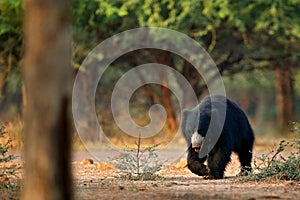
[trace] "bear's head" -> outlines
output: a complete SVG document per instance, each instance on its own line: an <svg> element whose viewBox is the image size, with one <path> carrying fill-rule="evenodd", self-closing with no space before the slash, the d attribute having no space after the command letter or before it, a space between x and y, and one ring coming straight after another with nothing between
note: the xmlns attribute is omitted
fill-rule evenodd
<svg viewBox="0 0 300 200"><path fill-rule="evenodd" d="M182 115L182 120L181 127L182 133L184 136L189 146L191 145L193 149L197 152L199 152L201 148L208 129L210 123L211 115L213 111L209 110L199 110L199 106L195 108L190 110L186 109L183 110Z"/></svg>

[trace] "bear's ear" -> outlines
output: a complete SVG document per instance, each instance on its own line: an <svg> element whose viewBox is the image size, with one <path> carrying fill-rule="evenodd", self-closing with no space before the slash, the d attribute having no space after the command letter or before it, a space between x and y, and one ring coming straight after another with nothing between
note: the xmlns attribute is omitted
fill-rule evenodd
<svg viewBox="0 0 300 200"><path fill-rule="evenodd" d="M181 131L186 140L189 146L191 143L191 138L193 133L197 130L198 126L199 117L199 113L198 109L193 109L191 110L185 109L182 111L181 126Z"/></svg>
<svg viewBox="0 0 300 200"><path fill-rule="evenodd" d="M188 130L187 131L188 127L187 124L189 116L191 112L190 110L186 109L185 108L182 112L181 119L181 128L182 134L186 135L185 134Z"/></svg>

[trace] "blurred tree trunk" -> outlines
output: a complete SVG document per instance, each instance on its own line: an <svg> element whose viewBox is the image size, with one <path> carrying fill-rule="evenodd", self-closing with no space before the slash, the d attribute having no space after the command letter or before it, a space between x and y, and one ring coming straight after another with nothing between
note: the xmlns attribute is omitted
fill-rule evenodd
<svg viewBox="0 0 300 200"><path fill-rule="evenodd" d="M6 69L1 69L4 71L0 71L0 99L3 94L2 91L3 93L3 88L7 80L8 74L8 73Z"/></svg>
<svg viewBox="0 0 300 200"><path fill-rule="evenodd" d="M25 0L25 16L24 20L25 52L24 64L22 71L25 81L27 100L27 106L25 110L25 147L24 151L25 163L25 173L24 188L22 194L22 199L27 200L41 199L45 200L56 199L72 199L72 178L70 166L71 135L70 114L71 78L71 42L69 26L69 0Z"/></svg>
<svg viewBox="0 0 300 200"><path fill-rule="evenodd" d="M200 86L201 76L200 76L198 71L195 69L193 65L185 60L184 63L182 71L182 73L184 76L190 83L198 99L200 97L203 92L204 92L205 88Z"/></svg>
<svg viewBox="0 0 300 200"><path fill-rule="evenodd" d="M276 67L275 70L276 93L277 109L277 123L280 130L281 131L282 131L287 127L288 121L292 120L293 110L293 84L292 71L291 67Z"/></svg>
<svg viewBox="0 0 300 200"><path fill-rule="evenodd" d="M161 99L167 114L167 130L169 135L170 135L174 134L177 129L178 125L177 127L176 117L174 112L173 105L171 97L172 95L168 87L167 87L161 86ZM169 66L171 66L171 59L172 59L169 52L164 51L157 56L158 63L163 64ZM163 73L165 74L160 74L162 80L166 86L168 86L168 74Z"/></svg>

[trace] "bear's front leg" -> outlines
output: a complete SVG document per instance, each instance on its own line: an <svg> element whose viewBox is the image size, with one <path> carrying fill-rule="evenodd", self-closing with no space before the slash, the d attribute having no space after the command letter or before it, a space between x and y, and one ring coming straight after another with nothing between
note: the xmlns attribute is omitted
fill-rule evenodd
<svg viewBox="0 0 300 200"><path fill-rule="evenodd" d="M189 169L191 172L200 176L204 176L208 175L208 170L206 166L206 165L202 164L205 162L206 158L207 157L200 159L197 152L190 146L188 150L187 164Z"/></svg>

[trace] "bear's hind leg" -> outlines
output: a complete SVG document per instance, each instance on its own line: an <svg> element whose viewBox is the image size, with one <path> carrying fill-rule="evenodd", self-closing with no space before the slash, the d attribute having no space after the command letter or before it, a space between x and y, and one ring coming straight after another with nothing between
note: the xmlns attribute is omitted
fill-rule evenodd
<svg viewBox="0 0 300 200"><path fill-rule="evenodd" d="M244 172L249 171L249 173L252 169L251 167L252 153L250 147L249 149L242 150L237 152L241 166L241 176Z"/></svg>
<svg viewBox="0 0 300 200"><path fill-rule="evenodd" d="M223 178L225 169L228 163L230 162L231 150L222 148L218 148L220 149L214 150L209 154L207 163L208 165L209 170L209 174L210 178L219 179Z"/></svg>

